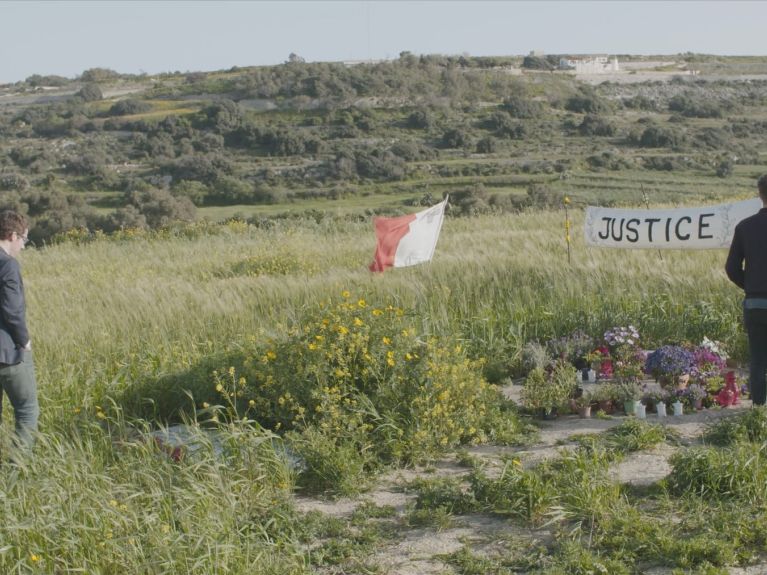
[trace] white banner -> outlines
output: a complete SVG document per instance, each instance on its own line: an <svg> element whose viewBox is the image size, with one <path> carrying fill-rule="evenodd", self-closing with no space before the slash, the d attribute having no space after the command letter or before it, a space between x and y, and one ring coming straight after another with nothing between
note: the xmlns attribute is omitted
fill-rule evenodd
<svg viewBox="0 0 767 575"><path fill-rule="evenodd" d="M723 204L702 208L683 208L659 210L619 209L592 207L586 207L584 232L587 245L616 248L712 249L729 247L737 223L743 219L758 212L762 205L761 199L756 198L735 203Z"/></svg>

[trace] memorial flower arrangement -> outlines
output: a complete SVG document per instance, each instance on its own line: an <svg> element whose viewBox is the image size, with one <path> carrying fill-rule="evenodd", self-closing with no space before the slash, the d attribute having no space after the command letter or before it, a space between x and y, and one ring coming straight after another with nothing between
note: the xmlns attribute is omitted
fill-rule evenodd
<svg viewBox="0 0 767 575"><path fill-rule="evenodd" d="M675 345L665 345L647 355L644 368L645 373L649 374L662 384L666 384L674 382L682 375L691 373L695 366L695 357L693 353L681 346Z"/></svg>
<svg viewBox="0 0 767 575"><path fill-rule="evenodd" d="M610 378L613 374L613 366L609 349L605 346L601 346L586 355L586 360L596 372L598 377L603 378Z"/></svg>
<svg viewBox="0 0 767 575"><path fill-rule="evenodd" d="M638 330L632 325L624 327L614 327L604 332L604 340L611 349L615 349L622 346L638 347L640 338Z"/></svg>

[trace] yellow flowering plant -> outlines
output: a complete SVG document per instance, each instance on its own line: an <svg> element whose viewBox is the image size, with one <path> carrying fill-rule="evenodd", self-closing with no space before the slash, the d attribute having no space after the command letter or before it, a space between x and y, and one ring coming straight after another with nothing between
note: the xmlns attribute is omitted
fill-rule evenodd
<svg viewBox="0 0 767 575"><path fill-rule="evenodd" d="M377 304L344 293L339 301L325 303L311 313L286 337L278 341L255 342L246 350L230 378L231 386L216 383L241 417L243 413L270 429L291 432L300 450L301 438L312 437L312 445L317 445L317 433L346 452L355 451L372 456L378 461L416 461L432 455L445 448L467 443L480 443L490 438L507 440L519 432L519 421L512 413L501 413L508 406L497 388L491 386L482 378L482 361L469 359L461 344L419 334L412 314L389 303ZM328 461L327 454L317 460Z"/></svg>

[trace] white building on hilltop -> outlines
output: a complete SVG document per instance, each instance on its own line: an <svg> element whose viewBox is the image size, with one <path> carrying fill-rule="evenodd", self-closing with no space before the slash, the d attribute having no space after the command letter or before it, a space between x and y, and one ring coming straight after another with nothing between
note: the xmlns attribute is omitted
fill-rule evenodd
<svg viewBox="0 0 767 575"><path fill-rule="evenodd" d="M587 55L583 56L575 56L561 57L559 63L559 69L564 70L571 70L577 73L588 74L596 74L614 72L619 72L619 64L616 56L614 56L611 62L607 55Z"/></svg>

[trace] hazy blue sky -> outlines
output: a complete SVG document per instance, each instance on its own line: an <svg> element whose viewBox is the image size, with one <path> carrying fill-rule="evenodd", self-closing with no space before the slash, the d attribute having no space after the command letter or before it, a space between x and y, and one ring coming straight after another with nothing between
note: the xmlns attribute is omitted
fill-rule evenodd
<svg viewBox="0 0 767 575"><path fill-rule="evenodd" d="M400 52L484 55L521 55L535 49L550 53L672 54L688 51L713 54L764 55L767 51L764 30L767 19L767 3L758 1L473 1L348 0L344 1L145 1L68 1L0 0L0 83L20 81L32 74L54 74L72 77L91 67L107 67L123 73L211 70L240 66L280 64L292 51L310 61L333 61L395 58Z"/></svg>

